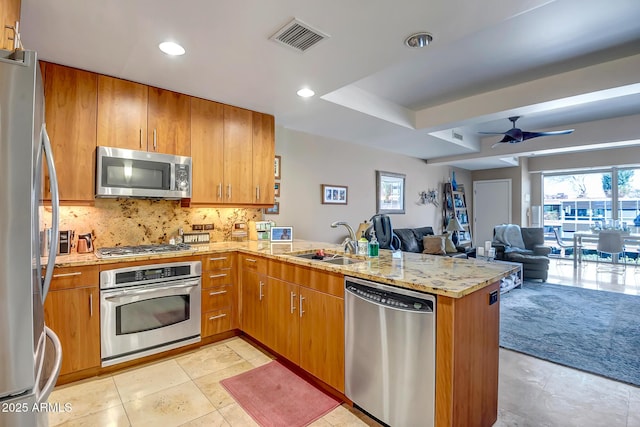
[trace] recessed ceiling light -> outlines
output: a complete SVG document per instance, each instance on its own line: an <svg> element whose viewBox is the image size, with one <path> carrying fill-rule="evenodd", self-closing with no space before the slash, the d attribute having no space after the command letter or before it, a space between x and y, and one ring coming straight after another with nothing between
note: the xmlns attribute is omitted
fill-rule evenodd
<svg viewBox="0 0 640 427"><path fill-rule="evenodd" d="M410 35L406 38L404 42L406 46L413 48L422 48L428 46L433 39L432 35L426 32L421 32Z"/></svg>
<svg viewBox="0 0 640 427"><path fill-rule="evenodd" d="M311 97L315 95L315 92L312 90L308 88L303 88L297 91L297 93L298 96L305 98Z"/></svg>
<svg viewBox="0 0 640 427"><path fill-rule="evenodd" d="M176 43L172 42L163 42L159 44L159 47L161 51L168 55L175 56L183 55L185 53L185 49L183 47Z"/></svg>

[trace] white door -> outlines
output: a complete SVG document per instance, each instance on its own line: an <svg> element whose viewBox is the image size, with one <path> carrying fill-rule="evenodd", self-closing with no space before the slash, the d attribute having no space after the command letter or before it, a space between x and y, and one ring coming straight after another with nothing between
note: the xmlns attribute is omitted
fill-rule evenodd
<svg viewBox="0 0 640 427"><path fill-rule="evenodd" d="M493 237L493 230L496 225L507 223L511 223L512 217L512 193L511 191L512 183L511 179L502 179L498 180L474 181L473 184L474 193L473 202L473 234L476 247L483 246L485 241L490 241Z"/></svg>

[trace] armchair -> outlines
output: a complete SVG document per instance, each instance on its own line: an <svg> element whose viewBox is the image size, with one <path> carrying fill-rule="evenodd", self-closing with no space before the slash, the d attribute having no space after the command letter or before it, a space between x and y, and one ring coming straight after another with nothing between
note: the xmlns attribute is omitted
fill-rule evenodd
<svg viewBox="0 0 640 427"><path fill-rule="evenodd" d="M496 250L495 258L498 260L503 260L521 263L523 266L523 275L525 279L540 279L545 282L548 276L549 260L548 256L551 251L550 247L544 245L544 232L543 228L527 228L512 224L504 224L495 227L492 245Z"/></svg>

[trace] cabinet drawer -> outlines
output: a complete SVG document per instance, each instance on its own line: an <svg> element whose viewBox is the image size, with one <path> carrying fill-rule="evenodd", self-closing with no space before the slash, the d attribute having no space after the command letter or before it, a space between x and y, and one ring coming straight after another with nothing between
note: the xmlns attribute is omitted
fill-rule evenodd
<svg viewBox="0 0 640 427"><path fill-rule="evenodd" d="M234 281L234 275L232 269L220 269L222 270L204 271L202 274L202 289L207 289L213 287L227 285L232 285Z"/></svg>
<svg viewBox="0 0 640 427"><path fill-rule="evenodd" d="M53 291L57 290L68 289L99 285L99 269L97 265L92 266L85 266L62 268L55 268L53 274L50 290Z"/></svg>
<svg viewBox="0 0 640 427"><path fill-rule="evenodd" d="M262 273L266 273L267 267L267 259L258 256L246 255L240 255L240 267L244 269L249 269L256 270Z"/></svg>
<svg viewBox="0 0 640 427"><path fill-rule="evenodd" d="M202 315L202 330L201 334L203 338L212 335L230 330L232 328L231 324L233 311L232 307L227 307L222 309L206 312Z"/></svg>
<svg viewBox="0 0 640 427"><path fill-rule="evenodd" d="M208 255L202 257L202 271L210 270L226 268L231 268L233 265L233 259L234 255L230 253L221 253Z"/></svg>
<svg viewBox="0 0 640 427"><path fill-rule="evenodd" d="M206 312L223 307L232 306L233 304L233 285L228 285L207 289L203 289L201 297L202 312Z"/></svg>

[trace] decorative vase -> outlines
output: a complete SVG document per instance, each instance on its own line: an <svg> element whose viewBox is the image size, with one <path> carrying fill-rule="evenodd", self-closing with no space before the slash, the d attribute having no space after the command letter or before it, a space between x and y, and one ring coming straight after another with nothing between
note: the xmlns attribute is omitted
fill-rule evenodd
<svg viewBox="0 0 640 427"><path fill-rule="evenodd" d="M452 182L451 180L452 189L453 191L457 191L457 183L455 177L455 171L452 171Z"/></svg>

